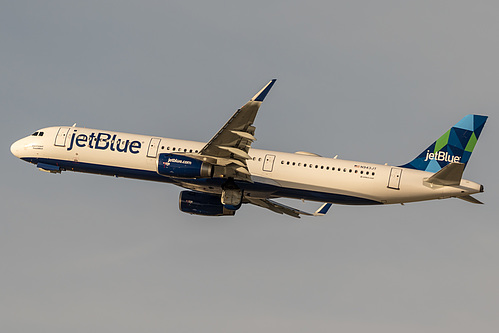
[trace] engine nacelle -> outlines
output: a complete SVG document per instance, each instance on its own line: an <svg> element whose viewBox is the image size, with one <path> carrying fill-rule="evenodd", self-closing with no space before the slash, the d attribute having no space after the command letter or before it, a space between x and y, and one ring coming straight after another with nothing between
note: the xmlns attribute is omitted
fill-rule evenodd
<svg viewBox="0 0 499 333"><path fill-rule="evenodd" d="M187 156L175 154L161 153L158 158L158 167L157 172L162 175L180 178L212 178L213 174L213 166L210 164Z"/></svg>
<svg viewBox="0 0 499 333"><path fill-rule="evenodd" d="M208 216L231 216L235 215L236 210L230 210L225 208L221 201L220 196L197 192L191 191L181 191L179 198L179 209L184 212L191 214L201 215Z"/></svg>

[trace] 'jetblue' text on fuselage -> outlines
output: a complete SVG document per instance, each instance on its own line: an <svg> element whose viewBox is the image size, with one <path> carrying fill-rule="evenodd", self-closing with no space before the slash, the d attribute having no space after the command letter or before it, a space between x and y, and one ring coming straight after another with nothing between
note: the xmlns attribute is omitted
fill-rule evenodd
<svg viewBox="0 0 499 333"><path fill-rule="evenodd" d="M79 134L76 132L72 134L70 143L67 149L68 151L72 150L74 146L79 147L86 147L94 149L102 150L106 150L108 149L112 151L122 152L126 153L128 151L133 154L138 154L141 147L141 142L137 141L133 141L117 138L116 134L113 135L106 133L99 132L98 134L92 133L89 135L83 134Z"/></svg>

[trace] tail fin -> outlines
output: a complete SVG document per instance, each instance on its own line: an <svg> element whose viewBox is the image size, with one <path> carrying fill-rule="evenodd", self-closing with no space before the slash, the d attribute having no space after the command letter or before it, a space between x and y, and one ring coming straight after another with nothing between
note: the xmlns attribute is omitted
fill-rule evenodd
<svg viewBox="0 0 499 333"><path fill-rule="evenodd" d="M467 115L456 124L412 161L400 167L415 169L430 172L437 172L450 163L462 163L466 166L483 128L488 117L480 115Z"/></svg>

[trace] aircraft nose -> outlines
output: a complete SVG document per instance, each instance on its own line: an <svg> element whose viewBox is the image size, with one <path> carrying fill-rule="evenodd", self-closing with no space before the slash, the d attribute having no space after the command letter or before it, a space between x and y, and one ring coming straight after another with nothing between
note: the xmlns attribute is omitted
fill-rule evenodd
<svg viewBox="0 0 499 333"><path fill-rule="evenodd" d="M22 144L20 141L22 140L18 140L12 144L10 148L12 154L17 157L20 158L21 154Z"/></svg>

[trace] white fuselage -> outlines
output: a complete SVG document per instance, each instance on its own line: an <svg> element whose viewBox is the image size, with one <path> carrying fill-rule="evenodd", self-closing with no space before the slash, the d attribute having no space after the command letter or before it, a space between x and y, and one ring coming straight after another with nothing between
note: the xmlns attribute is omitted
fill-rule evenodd
<svg viewBox="0 0 499 333"><path fill-rule="evenodd" d="M253 183L245 182L240 184L246 196L258 198L287 197L308 200L346 204L389 204L465 196L480 192L483 187L479 184L463 179L459 186L433 186L424 181L434 173L399 167L321 157L310 154L288 153L255 149L249 149L250 158L247 162ZM160 153L195 154L204 147L206 143L75 127L50 127L39 130L43 135L29 136L15 142L11 147L12 154L33 164L58 166L62 170L67 170L167 182L198 191L212 193L220 193L220 179L185 179L171 178L158 174L158 157Z"/></svg>

